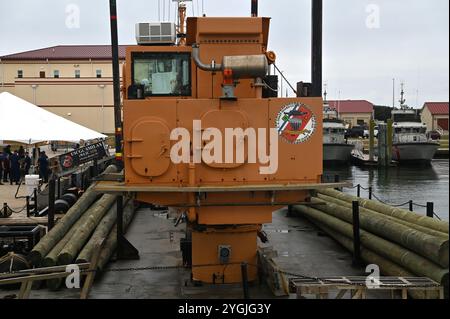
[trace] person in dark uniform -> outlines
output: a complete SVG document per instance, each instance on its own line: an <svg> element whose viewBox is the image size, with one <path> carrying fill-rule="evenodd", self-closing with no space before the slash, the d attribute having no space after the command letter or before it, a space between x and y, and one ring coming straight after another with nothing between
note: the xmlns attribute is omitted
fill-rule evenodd
<svg viewBox="0 0 450 319"><path fill-rule="evenodd" d="M4 154L3 151L0 151L0 185L3 185L2 181L3 177L4 158Z"/></svg>
<svg viewBox="0 0 450 319"><path fill-rule="evenodd" d="M32 161L30 157L28 152L25 153L24 164L24 175L28 175L31 167L31 163Z"/></svg>
<svg viewBox="0 0 450 319"><path fill-rule="evenodd" d="M6 155L10 155L12 154L11 149L11 145L7 145L4 149L4 153L8 154Z"/></svg>
<svg viewBox="0 0 450 319"><path fill-rule="evenodd" d="M39 176L43 181L44 183L48 183L48 158L45 152L43 150L43 153L42 151L38 160L39 172Z"/></svg>
<svg viewBox="0 0 450 319"><path fill-rule="evenodd" d="M10 158L9 160L10 155L8 153L8 148L5 148L3 154L3 182L6 183L8 182L8 178L10 178ZM0 177L1 179L1 175Z"/></svg>
<svg viewBox="0 0 450 319"><path fill-rule="evenodd" d="M18 151L16 150L10 157L10 182L11 186L15 181L16 185L19 185L20 175L20 167Z"/></svg>

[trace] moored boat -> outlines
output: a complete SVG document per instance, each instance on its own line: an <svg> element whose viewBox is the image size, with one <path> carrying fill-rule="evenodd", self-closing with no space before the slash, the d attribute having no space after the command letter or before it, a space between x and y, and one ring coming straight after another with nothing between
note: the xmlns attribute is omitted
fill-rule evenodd
<svg viewBox="0 0 450 319"><path fill-rule="evenodd" d="M351 155L354 145L348 143L345 137L346 126L342 120L338 118L338 115L335 109L330 108L325 98L323 114L324 115L323 126L323 161L327 164L350 164Z"/></svg>
<svg viewBox="0 0 450 319"><path fill-rule="evenodd" d="M400 104L400 109L392 110L393 130L392 159L400 163L425 164L429 164L433 158L439 147L439 143L427 138L426 133L427 128L426 124L422 123L415 109L409 108L405 103L403 87L402 90Z"/></svg>

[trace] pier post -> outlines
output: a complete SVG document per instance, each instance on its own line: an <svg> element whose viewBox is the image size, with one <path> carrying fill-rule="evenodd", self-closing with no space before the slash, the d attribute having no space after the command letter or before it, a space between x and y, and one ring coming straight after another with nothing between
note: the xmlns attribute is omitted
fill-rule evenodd
<svg viewBox="0 0 450 319"><path fill-rule="evenodd" d="M386 157L387 165L388 167L391 163L392 161L392 157L393 139L393 123L394 123L392 119L388 119L387 122L387 138L386 136L387 144Z"/></svg>
<svg viewBox="0 0 450 319"><path fill-rule="evenodd" d="M292 205L288 205L287 217L292 217L293 215L293 207Z"/></svg>
<svg viewBox="0 0 450 319"><path fill-rule="evenodd" d="M413 212L412 211L414 210L413 205L414 205L412 200L410 200L409 203L409 211Z"/></svg>
<svg viewBox="0 0 450 319"><path fill-rule="evenodd" d="M433 218L434 216L434 203L432 202L427 202L427 209L426 207L427 211L427 217Z"/></svg>
<svg viewBox="0 0 450 319"><path fill-rule="evenodd" d="M375 135L374 137L375 121L373 120L371 120L369 126L369 159L372 163L374 160L374 143Z"/></svg>
<svg viewBox="0 0 450 319"><path fill-rule="evenodd" d="M117 260L139 260L139 253L137 249L125 238L124 233L123 216L124 210L123 203L124 203L122 194L118 194L116 201L117 223L117 234L116 232L117 240Z"/></svg>
<svg viewBox="0 0 450 319"><path fill-rule="evenodd" d="M357 197L360 198L361 189L361 185L359 183L357 186Z"/></svg>
<svg viewBox="0 0 450 319"><path fill-rule="evenodd" d="M372 200L373 191L372 187L369 187L369 200Z"/></svg>
<svg viewBox="0 0 450 319"><path fill-rule="evenodd" d="M30 196L26 196L26 207L27 217L30 217Z"/></svg>
<svg viewBox="0 0 450 319"><path fill-rule="evenodd" d="M381 167L385 167L389 165L388 158L388 129L386 124L382 123L381 123L377 126L379 127L378 138L378 165Z"/></svg>
<svg viewBox="0 0 450 319"><path fill-rule="evenodd" d="M248 274L247 270L248 266L247 263L244 262L242 263L241 264L242 283L243 287L244 299L250 299L248 281Z"/></svg>
<svg viewBox="0 0 450 319"><path fill-rule="evenodd" d="M360 244L360 230L359 209L359 202L357 201L353 201L352 203L353 221L353 265L355 266L359 266L363 263L361 261Z"/></svg>
<svg viewBox="0 0 450 319"><path fill-rule="evenodd" d="M120 258L123 254L123 249L124 251L123 244L124 235L123 232L123 198L120 194L116 199L117 223L117 251L118 259L122 259Z"/></svg>
<svg viewBox="0 0 450 319"><path fill-rule="evenodd" d="M58 188L57 194L57 198L60 199L61 197L61 177L58 177L57 182L57 190Z"/></svg>
<svg viewBox="0 0 450 319"><path fill-rule="evenodd" d="M38 212L38 208L37 193L37 188L34 188L33 194L34 198L34 211L35 217Z"/></svg>
<svg viewBox="0 0 450 319"><path fill-rule="evenodd" d="M51 178L49 182L49 187L48 206L48 231L50 231L54 226L55 205L55 179Z"/></svg>

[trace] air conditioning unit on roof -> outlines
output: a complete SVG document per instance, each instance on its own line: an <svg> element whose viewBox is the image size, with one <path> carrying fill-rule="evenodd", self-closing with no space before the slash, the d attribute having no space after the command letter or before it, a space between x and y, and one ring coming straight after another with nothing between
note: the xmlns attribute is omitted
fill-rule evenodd
<svg viewBox="0 0 450 319"><path fill-rule="evenodd" d="M136 40L139 45L146 45L169 44L176 44L176 24L169 22L162 22L158 23L136 23Z"/></svg>

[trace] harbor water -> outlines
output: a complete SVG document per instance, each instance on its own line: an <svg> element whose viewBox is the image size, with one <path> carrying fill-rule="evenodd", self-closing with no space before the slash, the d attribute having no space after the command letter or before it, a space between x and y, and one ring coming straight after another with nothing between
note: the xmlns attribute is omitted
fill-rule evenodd
<svg viewBox="0 0 450 319"><path fill-rule="evenodd" d="M399 205L407 202L411 199L416 204L425 206L427 202L434 202L434 212L443 220L449 221L449 162L447 158L446 160L433 160L431 166L427 167L401 166L384 169L372 168L363 168L354 166L342 167L324 167L324 176L327 181L333 181L335 175L339 175L341 181L349 182L356 186L359 184L365 188L372 187L374 195L385 203L392 205ZM426 208L418 206L414 206L414 211L422 214L426 214ZM343 191L356 196L357 189L347 188ZM368 191L361 189L361 197L368 198ZM402 208L409 209L407 204Z"/></svg>

